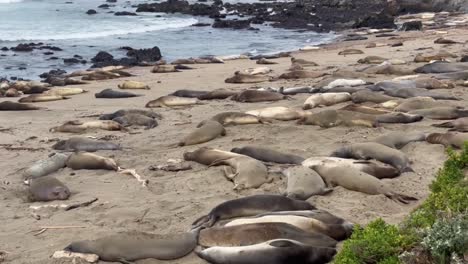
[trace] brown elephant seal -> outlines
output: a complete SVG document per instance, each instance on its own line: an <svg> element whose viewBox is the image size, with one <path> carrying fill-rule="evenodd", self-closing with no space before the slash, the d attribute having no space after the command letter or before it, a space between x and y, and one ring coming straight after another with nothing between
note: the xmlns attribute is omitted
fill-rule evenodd
<svg viewBox="0 0 468 264"><path fill-rule="evenodd" d="M148 85L142 82L134 81L124 81L123 83L119 84L118 83L118 88L123 89L142 89L149 90L150 88Z"/></svg>
<svg viewBox="0 0 468 264"><path fill-rule="evenodd" d="M2 101L4 102L0 102L0 111L21 111L34 110L38 110L45 109L44 107L40 107L29 104L18 103L9 101Z"/></svg>
<svg viewBox="0 0 468 264"><path fill-rule="evenodd" d="M19 91L14 88L10 88L4 92L3 96L8 97L18 97L22 95L23 93Z"/></svg>
<svg viewBox="0 0 468 264"><path fill-rule="evenodd" d="M197 98L188 98L182 97L172 96L168 95L170 96L163 96L149 102L144 106L147 108L168 107L183 107L190 106L198 104L201 104Z"/></svg>
<svg viewBox="0 0 468 264"><path fill-rule="evenodd" d="M299 59L292 57L291 59L291 63L294 64L298 64L304 67L319 66L318 64L312 61L307 60L303 59Z"/></svg>
<svg viewBox="0 0 468 264"><path fill-rule="evenodd" d="M155 65L151 71L153 73L166 73L179 72L179 71L176 66L177 65Z"/></svg>
<svg viewBox="0 0 468 264"><path fill-rule="evenodd" d="M302 165L308 168L312 168L314 166L339 167L348 166L369 174L375 177L380 179L385 178L394 178L400 175L399 170L392 166L375 160L361 160L349 159L333 157L311 157L303 161Z"/></svg>
<svg viewBox="0 0 468 264"><path fill-rule="evenodd" d="M31 201L47 201L60 200L64 200L68 199L70 195L70 191L64 184L54 177L50 176L46 176L38 178L29 179L29 193Z"/></svg>
<svg viewBox="0 0 468 264"><path fill-rule="evenodd" d="M98 93L95 93L95 98L106 98L110 99L121 98L127 98L143 96L143 95L134 94L134 93L118 91L111 89L105 89Z"/></svg>
<svg viewBox="0 0 468 264"><path fill-rule="evenodd" d="M191 90L184 89L180 89L182 90L178 90L168 95L170 95L179 97L196 98L200 96L204 95L209 92L205 91Z"/></svg>
<svg viewBox="0 0 468 264"><path fill-rule="evenodd" d="M344 102L351 100L351 95L348 93L320 93L312 95L311 96L307 98L303 105L303 110L306 110L314 108L318 106L328 106Z"/></svg>
<svg viewBox="0 0 468 264"><path fill-rule="evenodd" d="M449 131L468 132L468 117L463 117L455 120L438 124L434 124L431 126L437 127L450 128Z"/></svg>
<svg viewBox="0 0 468 264"><path fill-rule="evenodd" d="M457 108L459 107L445 106L440 106L442 107L437 107L425 109L420 109L407 112L410 114L414 114L423 116L432 119L444 120L449 119L456 119L462 117L468 117L468 110Z"/></svg>
<svg viewBox="0 0 468 264"><path fill-rule="evenodd" d="M329 247L316 247L307 245L294 240L282 239L276 239L253 245L236 247L220 247L216 246L202 250L197 250L196 253L199 257L211 263L216 264L230 263L231 264L254 264L259 263L280 264L296 263L307 264L321 264L328 263L336 253L336 249Z"/></svg>
<svg viewBox="0 0 468 264"><path fill-rule="evenodd" d="M239 71L234 72L234 76L229 78L225 79L225 83L257 83L271 81L272 79L273 78L265 75L254 75L242 73Z"/></svg>
<svg viewBox="0 0 468 264"><path fill-rule="evenodd" d="M365 56L367 57L358 60L357 62L361 64L380 64L388 60L389 59L378 56Z"/></svg>
<svg viewBox="0 0 468 264"><path fill-rule="evenodd" d="M89 129L98 129L111 131L126 130L122 125L117 122L110 120L98 120L88 121L72 120L74 121L69 121L60 126L54 127L49 130L50 132L54 132L77 133L83 133Z"/></svg>
<svg viewBox="0 0 468 264"><path fill-rule="evenodd" d="M423 88L400 88L398 89L389 89L384 91L384 93L390 96L403 98L422 97L430 97L437 100L459 100L461 99L457 97L452 95L436 93Z"/></svg>
<svg viewBox="0 0 468 264"><path fill-rule="evenodd" d="M413 142L424 141L425 141L426 137L426 134L422 132L403 132L398 131L389 133L386 134L378 137L374 140L373 141L380 144L396 149L400 149L402 148L409 143Z"/></svg>
<svg viewBox="0 0 468 264"><path fill-rule="evenodd" d="M285 192L286 196L295 199L302 200L306 200L312 196L317 195L323 195L328 193L332 191L332 189L326 187L325 183L320 176L313 170L307 167L301 166L295 166L287 169L282 172L287 178L287 188Z"/></svg>
<svg viewBox="0 0 468 264"><path fill-rule="evenodd" d="M57 95L37 94L33 94L26 97L21 98L18 102L22 103L35 102L43 102L56 101L61 100L70 99L70 97L68 97Z"/></svg>
<svg viewBox="0 0 468 264"><path fill-rule="evenodd" d="M194 161L201 164L207 165L207 166L212 164L212 163L216 161L228 159L234 157L240 156L239 154L231 152L225 151L220 150L206 147L202 147L202 148L196 150L192 152L186 152L183 154L184 160L189 161Z"/></svg>
<svg viewBox="0 0 468 264"><path fill-rule="evenodd" d="M450 62L452 63L444 62L433 62L435 63L430 63L420 67L414 70L416 73L424 73L428 74L435 73L444 73L459 72L468 70L468 63L460 62Z"/></svg>
<svg viewBox="0 0 468 264"><path fill-rule="evenodd" d="M328 128L342 125L347 126L354 126L377 127L378 123L376 120L376 116L372 115L349 111L341 110L325 110L323 111L306 116L298 120L297 124L312 125L316 125L324 128Z"/></svg>
<svg viewBox="0 0 468 264"><path fill-rule="evenodd" d="M378 123L410 123L417 122L421 121L424 117L424 116L417 114L411 113L391 112L392 113L388 113L376 116L376 119Z"/></svg>
<svg viewBox="0 0 468 264"><path fill-rule="evenodd" d="M158 122L153 118L140 114L128 114L126 115L120 116L113 119L113 121L114 121L120 124L125 127L132 126L144 126L146 130L147 129L150 129L155 127L158 126Z"/></svg>
<svg viewBox="0 0 468 264"><path fill-rule="evenodd" d="M270 223L256 223L232 226L214 227L201 230L199 235L198 244L204 247L225 246L230 246L230 247L251 245L274 239L279 239L279 238L295 240L308 245L331 247L336 247L337 241L327 236L317 232L306 232L292 225L284 223Z"/></svg>
<svg viewBox="0 0 468 264"><path fill-rule="evenodd" d="M231 149L231 153L232 152L248 156L261 161L268 162L272 162L282 164L301 164L305 159L301 157L296 155L291 154L287 154L271 149L253 146L244 146L246 147L235 148Z"/></svg>
<svg viewBox="0 0 468 264"><path fill-rule="evenodd" d="M427 142L433 144L441 144L445 146L446 147L453 147L461 149L464 145L467 140L468 142L468 133L447 132L449 133L432 133L427 136L426 139Z"/></svg>
<svg viewBox="0 0 468 264"><path fill-rule="evenodd" d="M105 261L128 263L139 260L151 258L161 260L171 260L180 258L188 254L193 251L197 244L197 239L198 231L167 235L163 236L159 235L140 232L126 232L104 237L91 241L89 240L74 242L67 246L64 250L78 253L97 254L100 260Z"/></svg>
<svg viewBox="0 0 468 264"><path fill-rule="evenodd" d="M339 55L343 55L345 56L348 55L352 55L363 54L365 53L361 50L357 49L346 49L341 51L337 54Z"/></svg>
<svg viewBox="0 0 468 264"><path fill-rule="evenodd" d="M364 143L357 143L342 147L332 152L330 156L333 157L345 158L362 159L366 160L370 159L374 159L393 166L398 169L401 173L408 172L413 172L415 171L411 168L410 161L406 155L403 152L381 144L373 142L366 142Z"/></svg>
<svg viewBox="0 0 468 264"><path fill-rule="evenodd" d="M129 114L137 114L144 115L148 117L159 119L163 119L161 115L151 110L141 109L121 109L113 113L101 115L99 118L101 120L111 120L117 117L123 116Z"/></svg>
<svg viewBox="0 0 468 264"><path fill-rule="evenodd" d="M355 103L363 103L368 102L377 103L381 103L395 99L395 97L393 97L383 94L376 92L370 91L366 89L363 89L351 94L351 100Z"/></svg>
<svg viewBox="0 0 468 264"><path fill-rule="evenodd" d="M251 90L245 90L231 97L232 100L240 102L256 102L273 101L277 101L289 98L289 97L280 93L267 91Z"/></svg>
<svg viewBox="0 0 468 264"><path fill-rule="evenodd" d="M437 39L433 42L436 44L456 44L461 43L450 39L447 39L442 37Z"/></svg>
<svg viewBox="0 0 468 264"><path fill-rule="evenodd" d="M222 89L216 89L212 91L206 93L197 97L200 100L214 100L216 99L220 100L225 99L232 96L237 94L238 92L239 91L235 91L221 88Z"/></svg>
<svg viewBox="0 0 468 264"><path fill-rule="evenodd" d="M70 155L70 156L66 162L66 166L74 170L86 169L87 170L95 170L100 169L109 170L113 170L117 171L118 169L117 163L113 159L100 156L92 153L82 152L77 152Z"/></svg>
<svg viewBox="0 0 468 264"><path fill-rule="evenodd" d="M348 111L357 112L365 114L374 115L381 115L391 113L390 111L383 109L379 109L377 108L360 105L354 104L350 104L338 109L340 110L344 110Z"/></svg>
<svg viewBox="0 0 468 264"><path fill-rule="evenodd" d="M29 167L23 171L23 179L37 178L45 176L58 170L66 166L66 161L70 155L61 153L54 153L47 158L37 161Z"/></svg>
<svg viewBox="0 0 468 264"><path fill-rule="evenodd" d="M379 65L370 67L364 70L365 73L372 74L393 75L399 75L401 76L406 75L410 75L414 74L414 73L413 69L410 69L404 66L392 65L388 63L384 63Z"/></svg>
<svg viewBox="0 0 468 264"><path fill-rule="evenodd" d="M217 114L210 119L218 122L224 126L233 125L254 124L263 124L264 120L261 118L254 115L252 115L240 112L224 112Z"/></svg>
<svg viewBox="0 0 468 264"><path fill-rule="evenodd" d="M52 146L53 149L71 152L77 151L81 151L94 152L98 150L121 150L122 148L120 145L113 143L105 141L94 140L83 137L73 137L66 140L61 140Z"/></svg>
<svg viewBox="0 0 468 264"><path fill-rule="evenodd" d="M192 224L192 228L196 228L200 226L209 227L213 226L218 220L224 220L238 217L253 216L262 213L278 211L299 210L311 210L316 209L314 206L307 202L293 199L280 195L268 194L259 194L230 200L222 203L213 208L208 215L205 215L199 218Z"/></svg>
<svg viewBox="0 0 468 264"><path fill-rule="evenodd" d="M196 130L190 133L183 139L177 144L180 146L185 146L198 144L207 142L212 140L220 136L226 136L226 131L222 124L216 121L210 120L205 120L197 126Z"/></svg>
<svg viewBox="0 0 468 264"><path fill-rule="evenodd" d="M258 188L265 183L271 182L274 179L268 175L268 170L266 166L261 162L257 160L250 157L240 155L242 156L233 157L228 159L220 160L214 162L209 166L228 165L224 167L224 173L227 179L233 181L234 185L233 189L238 190L254 188Z"/></svg>
<svg viewBox="0 0 468 264"><path fill-rule="evenodd" d="M314 78L318 78L329 74L326 72L318 71L298 70L294 70L289 72L281 74L279 77L281 79L295 79Z"/></svg>
<svg viewBox="0 0 468 264"><path fill-rule="evenodd" d="M89 92L88 91L81 88L76 88L54 88L44 93L45 94L55 95L68 96L81 94Z"/></svg>
<svg viewBox="0 0 468 264"><path fill-rule="evenodd" d="M256 64L263 65L270 65L277 64L279 63L269 60L268 60L264 58L261 58L257 60L256 63Z"/></svg>
<svg viewBox="0 0 468 264"><path fill-rule="evenodd" d="M334 167L316 166L312 168L324 179L328 186L340 186L350 190L372 195L377 195L382 194L393 200L406 204L417 199L413 197L394 192L387 184L376 178L368 174L350 167Z"/></svg>
<svg viewBox="0 0 468 264"><path fill-rule="evenodd" d="M394 111L401 112L409 112L413 110L424 109L443 106L440 102L437 102L434 98L428 97L415 97L413 98L409 98L405 100L401 100L403 101L397 105L394 109Z"/></svg>
<svg viewBox="0 0 468 264"><path fill-rule="evenodd" d="M285 121L295 120L300 118L304 116L304 112L300 110L298 110L286 107L269 107L265 108L247 111L246 114L249 114L254 115L260 118L267 119L271 119Z"/></svg>

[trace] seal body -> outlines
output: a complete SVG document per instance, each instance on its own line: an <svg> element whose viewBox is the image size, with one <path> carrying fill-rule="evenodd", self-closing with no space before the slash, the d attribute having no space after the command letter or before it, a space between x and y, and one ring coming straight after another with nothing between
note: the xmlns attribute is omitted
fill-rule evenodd
<svg viewBox="0 0 468 264"><path fill-rule="evenodd" d="M377 122L382 123L411 123L421 121L424 117L421 115L410 113L391 112L389 113L381 114L376 117Z"/></svg>
<svg viewBox="0 0 468 264"><path fill-rule="evenodd" d="M460 109L456 107L447 106L443 106L441 107L437 107L425 109L422 109L414 110L407 113L420 115L431 119L440 119L438 120L454 119L462 117L468 117L468 110Z"/></svg>
<svg viewBox="0 0 468 264"><path fill-rule="evenodd" d="M432 144L441 144L447 147L463 148L465 142L468 141L468 133L463 133L449 132L444 134L442 133L432 133L427 136L426 141Z"/></svg>
<svg viewBox="0 0 468 264"><path fill-rule="evenodd" d="M183 140L179 142L179 146L185 146L198 144L210 141L220 136L225 136L226 132L225 128L219 122L211 120L206 120L198 125L198 127L192 132L187 135Z"/></svg>
<svg viewBox="0 0 468 264"><path fill-rule="evenodd" d="M348 101L351 99L351 95L348 93L322 93L320 94L315 94L307 98L303 106L303 110L311 109L321 105L326 106L328 106Z"/></svg>
<svg viewBox="0 0 468 264"><path fill-rule="evenodd" d="M302 200L306 200L314 195L322 195L332 191L332 189L326 188L325 184L321 177L313 170L306 167L300 166L296 166L287 169L282 172L287 178L287 183L286 196L292 198Z"/></svg>
<svg viewBox="0 0 468 264"><path fill-rule="evenodd" d="M50 95L44 94L34 94L26 97L21 98L18 102L22 103L33 102L42 102L55 101L59 100L70 99L69 97L65 97L65 96L49 94Z"/></svg>
<svg viewBox="0 0 468 264"><path fill-rule="evenodd" d="M468 63L460 62L453 63L441 62L435 62L433 63L427 64L418 68L414 70L417 73L444 73L457 72L464 71L468 70Z"/></svg>
<svg viewBox="0 0 468 264"><path fill-rule="evenodd" d="M46 159L40 160L36 162L31 166L26 169L23 173L24 179L37 178L45 176L58 170L65 167L65 163L69 156L68 154L60 153L55 153Z"/></svg>
<svg viewBox="0 0 468 264"><path fill-rule="evenodd" d="M128 98L142 96L133 93L127 92L118 91L110 89L105 89L98 93L95 93L95 98L111 98L109 99L118 98Z"/></svg>
<svg viewBox="0 0 468 264"><path fill-rule="evenodd" d="M381 136L376 138L374 141L378 143L392 148L399 149L400 149L406 145L411 142L423 141L427 138L426 137L425 133L419 132L393 132Z"/></svg>
<svg viewBox="0 0 468 264"><path fill-rule="evenodd" d="M365 90L360 90L356 92L351 95L351 100L355 103L362 103L367 102L378 103L382 103L396 98L387 95L375 92L374 92L364 89Z"/></svg>
<svg viewBox="0 0 468 264"><path fill-rule="evenodd" d="M123 89L142 89L149 90L150 88L148 85L142 82L134 81L124 81L123 83L118 85L118 88Z"/></svg>
<svg viewBox="0 0 468 264"><path fill-rule="evenodd" d="M231 149L231 153L232 152L248 156L261 161L267 162L271 162L283 164L301 164L305 159L301 157L296 155L289 154L285 154L278 151L266 148L259 147L253 146L244 146L246 147L235 148Z"/></svg>
<svg viewBox="0 0 468 264"><path fill-rule="evenodd" d="M200 104L197 98L188 98L173 96L163 96L149 102L144 106L148 108L165 107L172 107L189 106L197 104Z"/></svg>
<svg viewBox="0 0 468 264"><path fill-rule="evenodd" d="M239 154L231 152L219 150L213 148L203 147L191 152L185 152L183 155L185 160L188 161L194 161L208 166L209 165L216 161L228 159L234 157L240 156Z"/></svg>
<svg viewBox="0 0 468 264"><path fill-rule="evenodd" d="M207 94L205 93L209 93L207 91L203 91L191 90L181 89L183 90L178 90L170 94L171 95L181 97L193 98L197 98L198 97Z"/></svg>
<svg viewBox="0 0 468 264"><path fill-rule="evenodd" d="M434 124L431 126L438 127L450 128L449 131L468 132L468 117L463 117L455 120L443 123L438 124Z"/></svg>
<svg viewBox="0 0 468 264"><path fill-rule="evenodd" d="M229 78L225 79L225 83L257 83L269 81L271 80L271 77L264 75L254 75L242 73L238 71L237 70L234 74L234 76Z"/></svg>
<svg viewBox="0 0 468 264"><path fill-rule="evenodd" d="M356 112L341 110L325 110L320 112L304 117L298 120L298 124L313 125L317 125L324 128L328 128L342 125L347 126L358 126L375 127L379 125L374 115L365 114Z"/></svg>
<svg viewBox="0 0 468 264"><path fill-rule="evenodd" d="M303 113L297 110L291 108L285 107L269 107L260 109L252 110L248 111L245 113L257 116L261 118L270 119L272 119L284 121L294 120L303 117Z"/></svg>
<svg viewBox="0 0 468 264"><path fill-rule="evenodd" d="M205 94L197 96L198 99L203 100L211 100L218 99L220 100L225 99L238 93L237 91L234 91L226 89L215 89L215 90L208 92L205 93Z"/></svg>
<svg viewBox="0 0 468 264"><path fill-rule="evenodd" d="M69 121L60 126L56 127L50 129L51 132L64 132L77 133L81 133L89 129L99 129L113 131L119 130L123 130L123 126L117 122L109 120L98 120L88 121L72 120L74 121Z"/></svg>
<svg viewBox="0 0 468 264"><path fill-rule="evenodd" d="M151 110L141 109L122 109L115 112L114 113L101 115L99 118L101 120L111 120L117 117L123 116L129 114L138 114L147 116L153 118L162 119L161 115Z"/></svg>
<svg viewBox="0 0 468 264"><path fill-rule="evenodd" d="M57 179L53 177L49 176L31 179L30 180L29 191L32 201L44 201L61 200L65 200L69 198L70 194L70 190L61 182Z"/></svg>
<svg viewBox="0 0 468 264"><path fill-rule="evenodd" d="M92 153L82 152L78 152L70 155L70 156L66 162L66 166L74 170L78 170L82 169L93 170L99 169L110 170L117 170L118 168L117 163L112 159L103 157Z"/></svg>
<svg viewBox="0 0 468 264"><path fill-rule="evenodd" d="M327 75L327 73L325 72L318 71L298 70L292 70L292 71L282 74L278 77L281 79L295 79L314 78L318 78Z"/></svg>
<svg viewBox="0 0 468 264"><path fill-rule="evenodd" d="M217 114L210 119L220 123L224 126L231 125L256 124L261 124L265 122L260 118L254 115L249 114L240 112L223 112L218 114Z"/></svg>
<svg viewBox="0 0 468 264"><path fill-rule="evenodd" d="M179 72L175 65L155 65L151 71L153 73L166 73Z"/></svg>
<svg viewBox="0 0 468 264"><path fill-rule="evenodd" d="M158 122L153 118L140 114L127 114L122 116L114 118L113 121L114 121L120 124L125 127L130 126L145 126L147 130L155 127L158 126Z"/></svg>
<svg viewBox="0 0 468 264"><path fill-rule="evenodd" d="M73 137L66 140L61 140L52 146L53 149L73 152L76 151L81 151L94 152L98 150L119 150L123 149L117 144L105 141L93 140L83 137Z"/></svg>
<svg viewBox="0 0 468 264"><path fill-rule="evenodd" d="M426 90L427 89L421 88L401 88L397 89L389 89L384 91L384 93L390 96L403 98L420 97L429 97L433 98L437 100L458 100L460 99L456 97L451 95L441 94Z"/></svg>
<svg viewBox="0 0 468 264"><path fill-rule="evenodd" d="M431 108L435 107L439 107L442 106L440 102L437 102L434 98L428 97L416 97L412 98L409 98L402 101L394 108L394 111L399 112L409 112L414 110Z"/></svg>
<svg viewBox="0 0 468 264"><path fill-rule="evenodd" d="M288 97L284 95L279 93L266 91L250 90L246 90L244 91L239 93L231 97L232 100L240 102L254 102L273 101L277 101L282 100L287 98Z"/></svg>
<svg viewBox="0 0 468 264"><path fill-rule="evenodd" d="M57 95L64 96L68 96L80 94L88 92L86 90L79 88L55 88L46 92L45 94Z"/></svg>

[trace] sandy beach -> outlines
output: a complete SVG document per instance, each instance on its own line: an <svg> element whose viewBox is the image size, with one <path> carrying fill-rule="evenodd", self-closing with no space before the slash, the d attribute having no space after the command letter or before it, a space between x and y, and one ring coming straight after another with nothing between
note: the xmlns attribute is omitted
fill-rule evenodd
<svg viewBox="0 0 468 264"><path fill-rule="evenodd" d="M22 183L21 170L54 152L51 147L58 139L72 138L73 134L48 132L50 128L71 120L93 120L97 117L88 117L127 108L143 108L147 102L180 89L205 90L224 88L239 90L255 87L291 87L308 85L313 86L322 79L281 80L256 84L228 84L223 81L236 71L265 65L256 65L254 60L241 59L219 64L192 65L196 69L173 73L150 73L151 67L136 67L127 70L136 76L104 81L94 81L89 84L76 86L88 90L86 94L74 95L70 100L39 103L35 105L47 107L47 110L17 112L0 112L0 169L2 173L0 180L0 251L7 251L4 263L72 263L68 260L57 260L49 257L56 251L60 250L73 241L96 238L122 231L134 230L162 234L186 231L194 220L209 211L214 206L224 201L253 194L268 193L279 194L286 186L286 179L277 175L272 183L265 184L257 189L234 191L233 184L224 177L221 167L209 167L191 162L193 169L179 172L151 171L150 166L166 164L169 159L183 159L183 153L205 146L224 150L247 145L262 146L305 157L329 155L335 149L347 143L365 142L392 131L446 132L445 128L438 128L429 126L440 121L428 119L410 124L385 124L377 128L351 127L337 127L326 129L315 126L298 125L295 121L276 121L270 124L226 126L227 135L203 144L184 147L173 147L179 140L194 129L199 122L225 111L245 111L272 106L283 106L301 108L308 94L296 94L289 100L267 103L239 103L228 99L207 101L203 104L183 109L158 108L153 109L164 117L155 129L131 128L131 133L99 130L84 134L97 138L108 138L124 147L123 151L98 151L99 155L114 158L121 167L134 169L149 181L148 187L142 187L133 177L104 170L73 170L65 168L53 174L70 188L72 195L65 203L81 202L95 198L100 199L90 206L73 210L49 209L31 210L30 205L41 205L46 203L28 203L25 198L26 186ZM413 142L401 149L411 160L414 173L405 173L394 179L384 179L397 192L417 197L418 201L406 205L395 202L382 195L371 196L337 187L329 195L312 197L308 201L320 209L324 209L354 223L363 224L380 217L389 223L399 223L427 197L429 185L446 157L444 146L423 142ZM363 65L357 65L357 60L372 55L407 61L411 69L425 64L412 62L417 53L436 53L441 49L461 56L468 54L468 27L446 28L441 33L435 30L400 32L392 39L368 35L369 40L341 42L326 45L317 50L292 53L293 57L311 60L320 65L310 69L330 71L337 69L355 70ZM115 88L125 80L135 80L147 83L152 89L134 91L145 96L123 99L95 99L94 94L106 88ZM443 101L445 105L467 107L468 92L461 85L453 89L435 90L440 93L453 95L464 99L457 101ZM286 72L291 63L289 58L274 59L278 64L268 65L276 75ZM206 263L193 254L168 263ZM346 48L361 49L365 54L341 56L337 53ZM364 48L371 42L390 44L402 41L404 46L394 47L386 45L373 48ZM461 43L452 45L433 44L438 37L452 39ZM391 79L398 76L374 75L364 80L371 82ZM79 226L75 228L53 229L37 234L45 226ZM162 263L163 261L148 259L136 263ZM346 102L326 108L341 108L350 102ZM315 113L326 109L321 107L310 110ZM33 217L32 213L39 215L40 221ZM0 98L2 102L11 98Z"/></svg>

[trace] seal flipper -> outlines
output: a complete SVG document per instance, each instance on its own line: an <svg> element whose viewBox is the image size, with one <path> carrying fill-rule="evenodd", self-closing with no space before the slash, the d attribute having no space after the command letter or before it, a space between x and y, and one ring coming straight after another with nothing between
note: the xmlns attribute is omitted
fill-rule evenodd
<svg viewBox="0 0 468 264"><path fill-rule="evenodd" d="M134 264L134 262L130 262L122 258L117 259L118 262L125 264Z"/></svg>
<svg viewBox="0 0 468 264"><path fill-rule="evenodd" d="M411 201L417 201L418 199L414 197L402 194L391 192L387 193L384 195L391 199L395 201L400 202L404 204L408 204Z"/></svg>
<svg viewBox="0 0 468 264"><path fill-rule="evenodd" d="M437 127L452 128L454 127L451 121L450 122L446 122L437 124L433 124L430 126Z"/></svg>

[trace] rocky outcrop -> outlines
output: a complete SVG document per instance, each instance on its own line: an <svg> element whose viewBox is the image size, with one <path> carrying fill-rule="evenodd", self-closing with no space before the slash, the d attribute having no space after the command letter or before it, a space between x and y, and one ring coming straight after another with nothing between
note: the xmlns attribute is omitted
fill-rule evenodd
<svg viewBox="0 0 468 264"><path fill-rule="evenodd" d="M86 14L91 15L97 14L97 11L93 9L89 9L86 13Z"/></svg>
<svg viewBox="0 0 468 264"><path fill-rule="evenodd" d="M162 57L160 50L157 46L149 49L133 49L129 47L124 47L127 51L126 58L115 59L112 55L106 52L101 51L94 57L90 60L94 63L92 67L96 68L108 66L114 65L113 66L121 65L124 66L134 66L145 65L153 63L160 60Z"/></svg>
<svg viewBox="0 0 468 264"><path fill-rule="evenodd" d="M452 12L457 11L468 12L468 0L393 0L398 9L398 13L408 13L431 12L450 11Z"/></svg>
<svg viewBox="0 0 468 264"><path fill-rule="evenodd" d="M214 28L222 28L241 29L246 29L250 28L250 20L226 20L216 19L212 26Z"/></svg>
<svg viewBox="0 0 468 264"><path fill-rule="evenodd" d="M132 12L123 11L121 12L115 12L114 15L117 16L137 16L137 14Z"/></svg>

